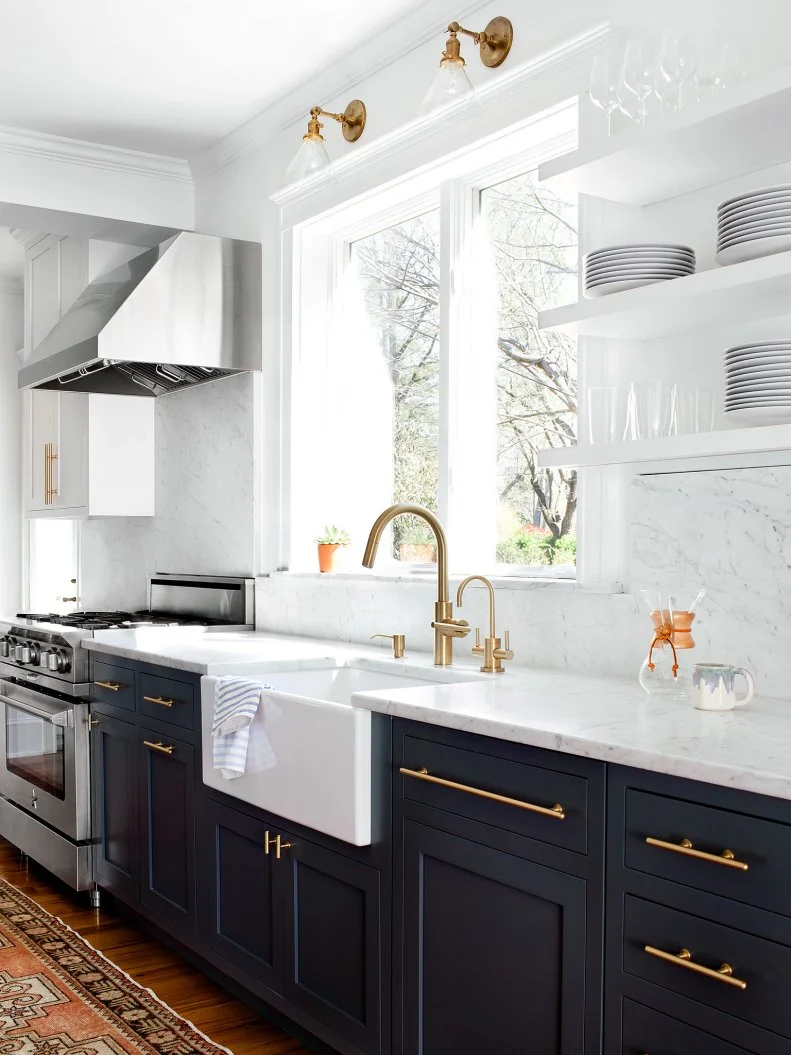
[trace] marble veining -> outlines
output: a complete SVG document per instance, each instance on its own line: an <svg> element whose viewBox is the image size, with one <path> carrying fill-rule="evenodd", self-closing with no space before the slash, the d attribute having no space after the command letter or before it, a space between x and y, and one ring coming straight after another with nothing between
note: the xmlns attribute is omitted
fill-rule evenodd
<svg viewBox="0 0 791 1055"><path fill-rule="evenodd" d="M543 670L530 670L515 665L497 677L479 674L472 657L461 658L454 666L467 682L378 691L354 696L355 705L378 712L501 739L769 795L791 800L791 707L786 701L756 697L746 708L725 713L697 711L690 702L660 701L646 697L635 680ZM355 662L375 663L377 669L396 673L405 669L382 648L260 633L188 632L166 628L145 628L134 631L101 631L86 646L93 651L205 674L273 672ZM435 671L428 653L411 653L408 666L423 669L429 681Z"/></svg>

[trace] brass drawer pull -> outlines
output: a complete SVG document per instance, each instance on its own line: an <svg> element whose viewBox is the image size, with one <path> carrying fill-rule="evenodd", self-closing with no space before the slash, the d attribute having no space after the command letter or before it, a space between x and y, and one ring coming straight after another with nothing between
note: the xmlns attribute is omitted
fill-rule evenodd
<svg viewBox="0 0 791 1055"><path fill-rule="evenodd" d="M551 807L546 807L527 802L451 781L429 774L425 767L418 770L412 770L401 766L400 773L406 776L467 793L489 800L523 809L527 811L562 820L567 816L563 808L559 803Z"/></svg>
<svg viewBox="0 0 791 1055"><path fill-rule="evenodd" d="M744 872L749 871L749 864L735 859L732 850L724 849L719 855L702 851L695 849L692 842L685 838L678 844L661 840L651 837L646 837L646 843L651 846L703 860L715 863Z"/></svg>
<svg viewBox="0 0 791 1055"><path fill-rule="evenodd" d="M162 741L154 742L143 740L144 746L152 750L166 755L171 756L175 750L174 745L165 745Z"/></svg>
<svg viewBox="0 0 791 1055"><path fill-rule="evenodd" d="M646 945L643 950L650 955L668 962L688 969L741 990L747 990L747 982L733 976L733 968L728 963L724 963L717 969L713 969L694 963L691 958L691 952L684 947L676 954L666 952L650 945Z"/></svg>
<svg viewBox="0 0 791 1055"><path fill-rule="evenodd" d="M144 696L143 701L163 706L171 709L174 705L174 700L161 697L156 697Z"/></svg>
<svg viewBox="0 0 791 1055"><path fill-rule="evenodd" d="M88 724L89 730L94 728L101 724L101 720L97 718L93 717L89 717Z"/></svg>
<svg viewBox="0 0 791 1055"><path fill-rule="evenodd" d="M274 846L276 860L281 860L281 851L292 848L292 844L288 842L282 842L282 836L279 834L273 839L270 835L269 831L265 831L264 850L266 855L270 855L270 849Z"/></svg>
<svg viewBox="0 0 791 1055"><path fill-rule="evenodd" d="M105 689L110 691L117 692L124 686L117 682L101 681L94 681L94 686Z"/></svg>

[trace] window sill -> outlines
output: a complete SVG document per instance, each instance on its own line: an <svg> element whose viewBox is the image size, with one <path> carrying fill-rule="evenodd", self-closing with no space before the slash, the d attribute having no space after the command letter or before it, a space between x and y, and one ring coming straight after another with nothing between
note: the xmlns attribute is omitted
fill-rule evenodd
<svg viewBox="0 0 791 1055"><path fill-rule="evenodd" d="M495 589L520 591L525 590L586 594L601 594L608 595L625 593L622 584L614 583L583 584L574 579L553 577L527 576L505 576L487 575ZM395 572L391 573L384 572L346 571L329 573L290 571L286 570L265 574L260 578L285 579L331 580L366 583L376 582L389 583L400 583L425 586L436 582L436 571ZM454 588L465 576L461 574L451 574L450 581Z"/></svg>

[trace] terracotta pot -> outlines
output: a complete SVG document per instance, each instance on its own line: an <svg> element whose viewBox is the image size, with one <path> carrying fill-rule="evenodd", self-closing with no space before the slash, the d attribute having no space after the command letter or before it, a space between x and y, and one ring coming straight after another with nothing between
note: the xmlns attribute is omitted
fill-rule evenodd
<svg viewBox="0 0 791 1055"><path fill-rule="evenodd" d="M431 563L435 561L435 557L436 549L434 544L430 543L415 544L405 543L399 544L399 557L402 562L408 562Z"/></svg>
<svg viewBox="0 0 791 1055"><path fill-rule="evenodd" d="M338 561L337 551L347 548L341 544L329 544L317 543L318 552L319 570L322 573L330 573L335 571Z"/></svg>

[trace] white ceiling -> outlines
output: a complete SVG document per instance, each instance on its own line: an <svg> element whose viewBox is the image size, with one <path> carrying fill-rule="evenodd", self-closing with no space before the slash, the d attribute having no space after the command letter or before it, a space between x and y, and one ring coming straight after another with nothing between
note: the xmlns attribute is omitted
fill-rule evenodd
<svg viewBox="0 0 791 1055"><path fill-rule="evenodd" d="M169 0L75 0L61 3L50 0L0 0L3 57L0 66L0 124L179 157L193 157L333 62L342 62L343 52L368 39L372 33L397 21L404 12L424 6L419 0L385 0L378 3L338 0L329 5L315 0Z"/></svg>

